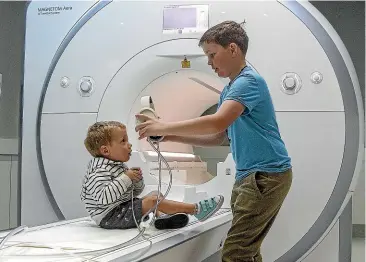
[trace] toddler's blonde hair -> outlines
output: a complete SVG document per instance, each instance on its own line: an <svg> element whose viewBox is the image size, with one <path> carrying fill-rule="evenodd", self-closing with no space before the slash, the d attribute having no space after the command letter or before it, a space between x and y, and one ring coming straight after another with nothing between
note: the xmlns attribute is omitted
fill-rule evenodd
<svg viewBox="0 0 366 262"><path fill-rule="evenodd" d="M112 130L117 128L126 129L125 125L117 121L102 121L94 123L92 126L89 127L87 134L87 136L84 141L84 144L89 153L94 157L96 157L100 156L100 150L101 146L110 144L112 141Z"/></svg>

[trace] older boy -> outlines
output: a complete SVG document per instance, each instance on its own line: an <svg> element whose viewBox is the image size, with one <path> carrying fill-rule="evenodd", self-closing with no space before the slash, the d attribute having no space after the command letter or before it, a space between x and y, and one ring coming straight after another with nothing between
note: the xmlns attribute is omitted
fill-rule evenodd
<svg viewBox="0 0 366 262"><path fill-rule="evenodd" d="M220 145L228 134L232 153L236 166L236 181L232 190L231 204L233 215L233 221L223 248L223 256L222 261L227 262L239 261L243 262L262 261L260 250L261 245L276 217L292 183L292 173L291 160L279 132L274 109L269 91L265 80L250 67L246 63L245 59L248 47L248 36L240 24L232 21L225 21L211 28L203 34L199 43L208 58L208 63L219 77L229 78L230 82L222 91L218 104L218 111L214 114L179 122L167 123L141 115L135 116L143 123L136 126L140 139L150 136L165 135L165 140L190 144L198 146L207 146Z"/></svg>
<svg viewBox="0 0 366 262"><path fill-rule="evenodd" d="M141 194L145 186L141 170L138 168L129 169L125 163L130 159L131 151L131 145L128 140L128 136L124 125L115 121L108 121L94 123L89 129L84 143L88 151L94 158L90 161L87 172L83 182L81 197L85 204L87 210L91 217L100 227L108 229L124 229L136 227L135 218L137 223L141 223L142 216L155 206L158 198L157 194L153 192L141 199L136 197ZM173 201L164 199L158 205L158 217L155 222L156 229L173 229L183 227L187 225L189 219L187 214L193 215L200 221L204 221L214 214L222 205L223 201L223 197L219 195L218 196L192 204ZM133 193L134 199L131 198ZM160 215L164 213L168 215Z"/></svg>

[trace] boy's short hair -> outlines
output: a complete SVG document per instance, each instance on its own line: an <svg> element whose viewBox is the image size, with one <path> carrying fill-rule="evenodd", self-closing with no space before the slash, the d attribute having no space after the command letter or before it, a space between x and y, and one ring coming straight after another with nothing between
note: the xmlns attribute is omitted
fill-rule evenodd
<svg viewBox="0 0 366 262"><path fill-rule="evenodd" d="M110 144L112 140L112 130L116 128L120 128L125 129L125 125L117 121L101 121L95 123L91 126L89 128L87 134L87 136L84 141L84 144L89 153L94 157L96 157L100 156L100 150L101 146Z"/></svg>
<svg viewBox="0 0 366 262"><path fill-rule="evenodd" d="M247 52L249 39L246 32L242 27L245 23L245 21L239 24L239 23L232 21L225 21L210 28L204 33L199 42L200 47L205 43L215 43L220 45L226 48L230 43L236 43L245 56Z"/></svg>

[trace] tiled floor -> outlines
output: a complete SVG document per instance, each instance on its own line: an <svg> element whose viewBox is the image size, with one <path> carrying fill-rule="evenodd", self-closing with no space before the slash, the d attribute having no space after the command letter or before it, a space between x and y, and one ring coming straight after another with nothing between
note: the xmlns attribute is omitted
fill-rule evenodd
<svg viewBox="0 0 366 262"><path fill-rule="evenodd" d="M350 262L365 262L365 239L359 238L355 238L353 239L352 248L352 261Z"/></svg>

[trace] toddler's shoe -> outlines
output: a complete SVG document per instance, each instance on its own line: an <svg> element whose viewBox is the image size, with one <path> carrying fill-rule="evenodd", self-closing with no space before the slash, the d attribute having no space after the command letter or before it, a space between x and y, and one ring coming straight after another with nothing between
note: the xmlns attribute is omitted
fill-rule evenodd
<svg viewBox="0 0 366 262"><path fill-rule="evenodd" d="M210 217L220 209L224 201L224 197L221 195L220 195L204 200L201 201L196 204L197 212L194 216L200 221L202 222L206 220Z"/></svg>
<svg viewBox="0 0 366 262"><path fill-rule="evenodd" d="M169 215L170 214L165 214L157 218L156 217L155 224L154 222L156 228L160 230L169 229L176 229L185 227L188 223L189 222L189 218L187 214L181 213L175 213L177 214L173 214Z"/></svg>

